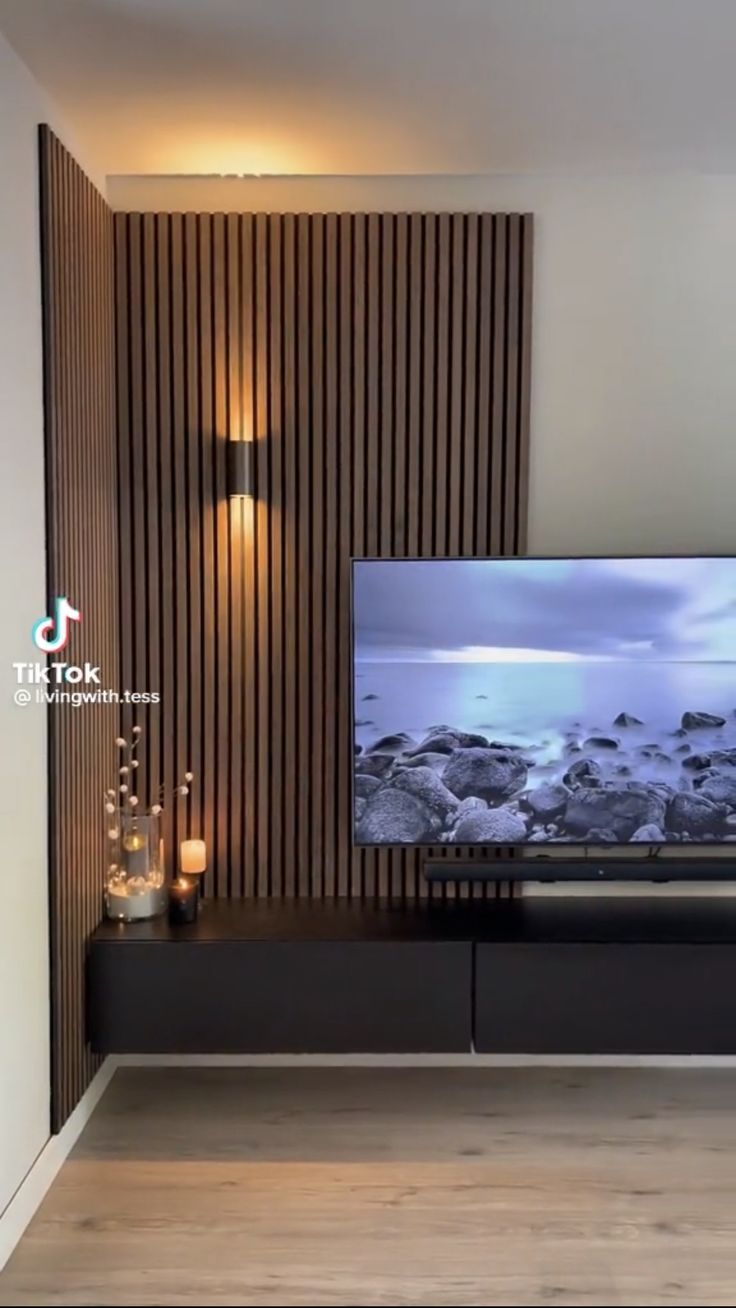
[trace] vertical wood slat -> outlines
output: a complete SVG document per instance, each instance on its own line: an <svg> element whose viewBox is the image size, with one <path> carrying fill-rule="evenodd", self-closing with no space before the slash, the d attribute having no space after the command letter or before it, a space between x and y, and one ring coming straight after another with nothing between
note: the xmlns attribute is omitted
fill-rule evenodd
<svg viewBox="0 0 736 1308"><path fill-rule="evenodd" d="M163 774L168 794L194 760L190 755L188 720L190 696L187 661L189 613L188 600L187 460L181 454L187 428L188 385L185 325L186 269L186 250L183 215L175 214L169 218L170 238L169 257L170 375L163 374L170 387L171 438L170 447L171 478L169 482L170 518L172 529L172 569L167 583L173 593L173 627L163 631L163 637L170 647L174 663L172 699L165 701L167 722L166 730L161 733L165 748ZM184 806L164 810L165 851L177 847L184 834ZM127 432L122 426L119 430L119 444L122 449L127 443ZM121 516L124 512L123 501L124 488L121 483ZM122 380L119 376L118 387L122 389Z"/></svg>
<svg viewBox="0 0 736 1308"><path fill-rule="evenodd" d="M73 625L66 657L70 663L99 665L101 687L120 687L120 640L119 553L128 551L129 503L122 535L118 537L117 462L115 392L115 344L116 262L118 291L127 290L128 262L124 245L115 256L113 220L107 205L52 132L43 125L39 133L43 307L47 554L47 599L50 613L56 596L63 595L83 614L81 623ZM115 779L115 738L120 731L118 705L101 703L78 708L61 703L48 705L48 745L52 1043L52 1130L58 1130L83 1094L99 1063L86 1044L84 979L86 942L101 916L107 850L102 795ZM118 333L118 368L123 376L129 371L127 314ZM121 396L119 422L129 428L128 392ZM131 654L127 642L122 644L123 667ZM121 464L128 487L128 463Z"/></svg>
<svg viewBox="0 0 736 1308"><path fill-rule="evenodd" d="M136 582L147 594L136 602L123 576L123 663L131 682L143 683L149 629L137 629L157 603L164 685L175 684L160 712L163 775L178 776L185 758L198 776L174 835L205 835L212 856L206 891L219 895L423 895L419 852L350 848L349 556L473 556L522 552L525 546L529 411L532 221L529 215L478 214L116 215L118 294L132 297L119 307L121 543L137 559ZM137 452L159 441L148 482L156 485L159 558L142 559L134 495ZM257 494L253 502L224 502L224 440L228 435L255 441ZM135 288L146 287L147 234L153 234L157 314ZM499 851L442 849L444 856L502 856ZM173 620L177 631L167 646L164 625ZM150 578L149 563L171 575ZM171 555L163 537L173 523Z"/></svg>
<svg viewBox="0 0 736 1308"><path fill-rule="evenodd" d="M299 542L297 516L294 511L299 495L299 464L297 407L298 361L297 334L297 306L296 217L288 214L283 221L283 311L281 325L282 371L279 381L282 409L283 489L279 512L283 534L284 561L280 616L284 653L283 676L284 713L282 725L282 745L284 753L283 789L294 797L298 793L300 780L298 722L299 636ZM284 830L284 858L282 892L288 898L296 896L298 885L297 867L299 852L298 804L293 802L285 806L282 814ZM291 512L285 512L285 505L291 506Z"/></svg>
<svg viewBox="0 0 736 1308"><path fill-rule="evenodd" d="M282 293L283 264L282 260L283 224L277 216L270 215L267 224L268 276L268 415L267 420L270 475L269 552L268 572L270 578L280 577L280 585L269 584L268 605L269 652L268 665L271 692L268 734L269 748L269 781L267 800L270 826L269 891L276 896L284 894L284 837L285 813L281 800L285 777L284 708L284 643L285 633L283 615L284 585L284 516L283 507L284 419L281 404L281 393L284 364L282 357L282 335L284 316Z"/></svg>
<svg viewBox="0 0 736 1308"><path fill-rule="evenodd" d="M233 892L233 872L236 861L242 859L242 824L240 806L230 803L231 794L243 794L243 738L242 734L244 681L242 674L243 642L243 591L242 504L238 501L228 501L227 538L229 542L228 597L230 628L228 677L229 681L228 721L225 734L229 747L229 773L226 791L222 797L229 823L229 837L228 894ZM242 337L242 317L240 224L237 215L228 215L226 231L227 287L227 312L226 335L228 367L227 374L227 400L228 430L239 439L244 439L242 388L243 364L241 343Z"/></svg>
<svg viewBox="0 0 736 1308"><path fill-rule="evenodd" d="M158 327L154 343L156 366L154 377L155 429L151 432L153 449L157 454L157 469L161 485L157 519L160 568L157 580L159 612L158 633L158 676L163 703L167 706L165 724L158 718L156 775L165 795L170 794L176 782L178 719L176 689L177 682L175 656L176 642L176 592L169 579L174 575L178 538L173 487L176 446L172 410L172 348L171 225L167 215L156 215L157 257L154 262ZM171 804L165 806L163 835L165 851L175 848L174 817ZM168 747L165 736L167 729L172 737ZM149 778L149 791L153 790L152 778Z"/></svg>
<svg viewBox="0 0 736 1308"><path fill-rule="evenodd" d="M339 284L337 329L336 420L338 448L336 491L338 534L334 556L337 614L333 632L337 677L336 694L339 703L349 696L352 674L349 643L344 641L343 634L350 621L350 558L354 531L353 492L354 462L352 447L354 394L353 385L353 357L351 333L353 317L352 291L353 287L353 216L342 213L338 219L339 241L338 272ZM336 839L338 848L344 848L350 839L350 805L353 746L349 733L337 733ZM335 870L335 894L344 897L350 890L350 869L346 860L341 860Z"/></svg>
<svg viewBox="0 0 736 1308"><path fill-rule="evenodd" d="M141 306L145 325L141 364L143 440L141 478L143 490L137 503L139 529L142 539L143 566L134 578L134 585L142 594L141 606L143 615L139 628L139 647L145 662L136 687L162 692L160 632L164 589L160 548L160 518L165 511L159 483L161 456L161 431L158 395L159 389L159 343L162 333L159 305L158 252L160 247L157 237L155 215L147 214L143 217L141 234L143 269ZM142 794L146 804L154 803L160 789L160 712L150 714L144 738L145 767L140 766Z"/></svg>
<svg viewBox="0 0 736 1308"><path fill-rule="evenodd" d="M256 598L255 565L256 504L252 501L241 504L240 532L236 531L236 546L243 551L243 635L239 675L243 676L243 737L241 743L244 761L241 829L243 842L241 860L235 863L233 875L239 890L247 896L254 894L256 889L256 817L254 801L257 763L256 740L256 702L257 698L255 602ZM241 400L244 412L243 437L255 441L255 256L253 215L244 215L241 222L241 347L243 364Z"/></svg>
<svg viewBox="0 0 736 1308"><path fill-rule="evenodd" d="M229 283L224 214L216 214L213 220L213 351L219 365L213 369L214 393L212 485L214 553L213 603L215 608L214 699L212 714L215 722L214 811L214 866L217 879L216 893L226 897L231 863L228 820L230 785L229 765L230 745L230 707L229 653L232 642L229 573L229 518L226 491L226 436L233 420L229 411L229 336L228 303Z"/></svg>
<svg viewBox="0 0 736 1308"><path fill-rule="evenodd" d="M215 423L215 397L218 373L224 368L224 359L215 369L214 312L214 220L212 215L198 215L198 263L199 313L197 351L198 383L201 427L209 438L198 446L198 474L196 507L193 528L200 536L200 620L193 624L195 637L198 641L200 664L200 712L198 717L201 762L196 774L196 792L201 802L201 829L212 855L212 892L219 895L223 870L217 865L216 821L217 651L217 603L215 557L215 525L219 506L215 500L213 474L214 442L217 438Z"/></svg>
<svg viewBox="0 0 736 1308"><path fill-rule="evenodd" d="M253 311L254 315L254 426L256 465L255 536L253 544L254 576L254 601L251 618L255 634L256 699L253 728L256 748L256 768L252 811L254 824L256 893L268 896L271 877L269 793L271 784L270 741L271 682L270 661L271 634L269 621L270 573L269 563L271 502L268 368L270 347L268 306L269 262L267 215L259 214L255 216L254 237Z"/></svg>
<svg viewBox="0 0 736 1308"><path fill-rule="evenodd" d="M202 648L204 624L202 608L201 559L203 550L200 502L200 443L188 440L188 432L200 430L202 423L202 381L199 363L201 308L199 232L199 221L196 215L188 213L184 216L183 240L184 284L183 302L184 322L184 362L186 399L182 416L183 425L174 454L184 464L183 546L186 568L183 592L177 580L177 595L181 598L184 615L184 646L178 651L179 675L183 677L187 708L184 756L197 781L186 806L178 806L177 834L181 834L185 812L198 834L203 833L201 780L202 774ZM211 891L211 874L207 874L206 891ZM125 440L126 434L121 432L118 439Z"/></svg>
<svg viewBox="0 0 736 1308"><path fill-rule="evenodd" d="M323 597L324 607L324 712L328 713L330 700L339 696L340 677L334 633L340 627L336 564L339 557L338 485L341 451L338 434L338 328L339 294L339 232L337 215L330 213L324 218L324 417L324 524L335 524L335 537L325 532ZM324 850L338 848L339 773L338 769L339 745L337 734L327 729L324 734ZM326 897L334 898L338 881L337 859L325 858L323 892Z"/></svg>
<svg viewBox="0 0 736 1308"><path fill-rule="evenodd" d="M307 447L311 447L310 516L311 533L309 567L310 613L310 688L308 692L311 709L307 750L311 755L308 790L311 813L311 876L314 893L321 898L324 893L325 858L324 839L325 809L322 800L324 782L325 694L324 641L324 589L325 573L324 490L327 453L324 429L324 223L324 215L316 214L310 218L311 236L310 300L311 428L307 434Z"/></svg>

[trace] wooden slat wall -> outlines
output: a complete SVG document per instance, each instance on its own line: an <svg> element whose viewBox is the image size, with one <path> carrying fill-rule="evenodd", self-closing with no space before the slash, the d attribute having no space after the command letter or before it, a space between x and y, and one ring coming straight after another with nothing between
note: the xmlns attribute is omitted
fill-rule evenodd
<svg viewBox="0 0 736 1308"><path fill-rule="evenodd" d="M207 893L222 896L422 895L419 853L350 849L349 556L516 554L525 549L533 222L528 214L116 214L117 316L121 494L123 682L163 693L163 708L150 714L146 759L150 786L171 785L189 764L197 775L189 805L167 820L168 849L187 833L205 836L210 854ZM257 492L254 502L228 501L225 494L225 442L228 435L255 440Z"/></svg>
<svg viewBox="0 0 736 1308"><path fill-rule="evenodd" d="M65 595L82 614L82 623L73 626L69 646L59 657L71 663L99 665L102 688L119 686L119 627L117 467L115 400L113 217L103 199L48 127L40 128L41 230L43 301L47 516L47 577L49 612L56 595ZM98 1064L85 1041L84 967L86 939L101 918L106 848L102 794L114 778L117 705L50 705L48 750L52 1019L52 1128L58 1130L85 1090Z"/></svg>

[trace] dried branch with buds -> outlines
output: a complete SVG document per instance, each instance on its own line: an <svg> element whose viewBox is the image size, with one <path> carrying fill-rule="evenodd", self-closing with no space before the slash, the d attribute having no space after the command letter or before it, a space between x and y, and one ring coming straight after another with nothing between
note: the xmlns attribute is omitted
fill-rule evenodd
<svg viewBox="0 0 736 1308"><path fill-rule="evenodd" d="M116 738L115 744L121 752L121 763L118 769L118 780L116 788L110 788L105 791L105 812L109 815L114 815L118 808L128 807L132 816L138 810L139 798L136 792L137 771L140 761L134 756L142 735L142 728L137 725L132 728L132 737L129 743L123 736ZM195 777L191 770L184 773L184 782L174 787L170 794L172 800L189 795L189 785ZM159 790L157 801L151 806L150 813L154 816L160 815L164 809L165 789L162 785ZM115 839L118 833L111 830L109 834L111 839Z"/></svg>

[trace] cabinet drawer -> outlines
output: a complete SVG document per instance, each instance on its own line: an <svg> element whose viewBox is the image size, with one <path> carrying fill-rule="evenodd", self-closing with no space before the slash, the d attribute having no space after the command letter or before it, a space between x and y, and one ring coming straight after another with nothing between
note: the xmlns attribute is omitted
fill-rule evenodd
<svg viewBox="0 0 736 1308"><path fill-rule="evenodd" d="M475 1048L480 1052L537 1053L581 1053L724 1054L736 1052L736 946L732 944L648 944L542 943L477 944L475 1002Z"/></svg>
<svg viewBox="0 0 736 1308"><path fill-rule="evenodd" d="M472 944L463 942L353 941L346 942L228 941L92 943L89 964L89 1020L92 1045L100 1053L349 1052L435 1052L471 1050L471 994Z"/></svg>

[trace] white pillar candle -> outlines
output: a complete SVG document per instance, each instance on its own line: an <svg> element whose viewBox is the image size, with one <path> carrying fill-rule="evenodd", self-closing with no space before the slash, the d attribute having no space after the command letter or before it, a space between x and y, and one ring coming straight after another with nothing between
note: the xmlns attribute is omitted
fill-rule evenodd
<svg viewBox="0 0 736 1308"><path fill-rule="evenodd" d="M200 839L191 839L182 842L180 848L180 868L183 875L202 874L206 869L206 849L205 842Z"/></svg>

